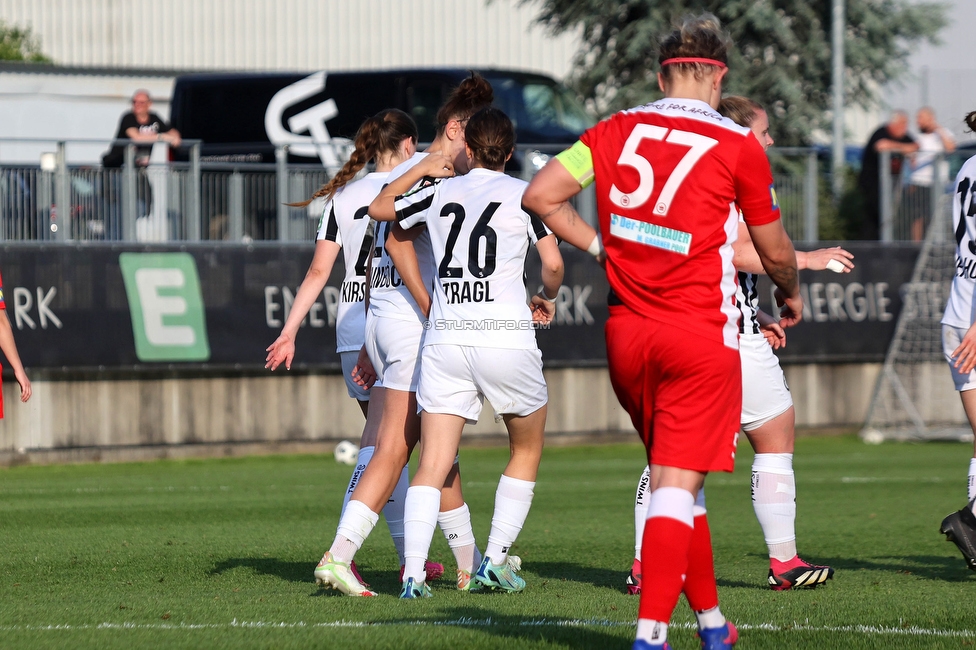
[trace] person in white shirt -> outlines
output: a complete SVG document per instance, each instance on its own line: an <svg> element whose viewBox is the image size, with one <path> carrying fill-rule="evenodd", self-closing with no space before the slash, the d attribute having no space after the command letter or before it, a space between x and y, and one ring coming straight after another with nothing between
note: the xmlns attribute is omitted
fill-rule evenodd
<svg viewBox="0 0 976 650"><path fill-rule="evenodd" d="M950 296L942 321L943 350L971 427L976 435L976 317L974 313L976 290L976 170L976 155L964 163L957 176L953 187L952 212L956 245L956 270L951 287ZM942 522L940 531L960 549L970 569L976 570L976 447L969 467L967 506L947 516ZM966 116L965 121L971 131L976 131L976 110Z"/></svg>
<svg viewBox="0 0 976 650"><path fill-rule="evenodd" d="M405 514L406 562L400 598L430 597L424 566L437 518L440 487L451 468L465 423L477 422L485 396L508 429L512 455L496 490L495 509L485 555L473 579L479 588L520 592L526 584L518 574L521 562L508 554L530 510L543 444L548 396L534 330L538 323L550 323L555 311L554 301L563 278L563 264L555 238L540 221L522 210L521 201L527 183L503 174L504 165L514 150L514 127L503 111L488 107L472 116L465 131L468 174L452 178L454 166L446 156L430 156L384 189L370 207L370 213L379 220L397 220L406 230L426 223L437 268L427 334L424 343L417 402L421 412L422 451L418 471L407 493ZM541 257L543 290L527 303L524 281L524 263L529 244L534 242Z"/></svg>
<svg viewBox="0 0 976 650"><path fill-rule="evenodd" d="M912 237L916 242L924 238L925 227L931 218L932 204L932 192L941 190L949 181L949 164L941 155L955 151L956 146L954 137L949 130L939 125L934 110L930 107L923 107L917 112L916 119L918 128L920 132L915 138L919 148L910 158L910 170L905 200L912 219Z"/></svg>

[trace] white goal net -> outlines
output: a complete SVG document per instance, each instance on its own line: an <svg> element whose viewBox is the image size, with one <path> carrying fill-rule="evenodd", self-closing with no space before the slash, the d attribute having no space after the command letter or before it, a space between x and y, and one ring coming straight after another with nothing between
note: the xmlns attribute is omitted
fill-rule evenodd
<svg viewBox="0 0 976 650"><path fill-rule="evenodd" d="M903 287L903 305L897 321L896 329L875 388L864 427L859 435L864 441L875 443L888 439L907 440L972 440L972 434L942 351L941 321L955 271L955 242L951 227L951 195L943 194L940 198L909 283Z"/></svg>

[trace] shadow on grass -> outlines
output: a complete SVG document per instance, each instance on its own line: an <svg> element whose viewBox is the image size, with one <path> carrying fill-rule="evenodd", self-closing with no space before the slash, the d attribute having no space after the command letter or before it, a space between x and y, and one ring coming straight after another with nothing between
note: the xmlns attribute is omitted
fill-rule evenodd
<svg viewBox="0 0 976 650"><path fill-rule="evenodd" d="M809 562L833 567L838 573L850 571L867 570L881 571L916 576L926 579L950 582L971 582L976 576L967 568L961 554L952 557L946 556L919 555L881 556L867 558L811 556ZM742 583L719 580L717 584L727 586L749 586ZM767 556L756 553L749 555L765 560ZM764 582L761 588L765 588Z"/></svg>
<svg viewBox="0 0 976 650"><path fill-rule="evenodd" d="M302 583L311 583L315 580L312 575L314 565L307 561L298 562L292 561L285 561L271 557L229 558L217 563L211 571L210 575L219 575L238 568L248 568L257 573L277 577L291 582Z"/></svg>
<svg viewBox="0 0 976 650"><path fill-rule="evenodd" d="M926 579L950 582L965 582L973 580L973 573L967 569L961 554L957 557L922 555L884 556L864 559L848 558L816 558L816 562L834 567L837 571L874 570L917 576Z"/></svg>
<svg viewBox="0 0 976 650"><path fill-rule="evenodd" d="M725 587L749 589L754 589L766 591L769 589L768 585L764 579L762 582L746 582L735 580L730 580L724 579L717 575L716 580L718 586Z"/></svg>
<svg viewBox="0 0 976 650"><path fill-rule="evenodd" d="M622 590L627 574L627 568L620 571L596 567L589 567L567 562L540 562L532 561L525 564L525 570L536 574L544 579L553 580L568 580L592 585L596 587L606 587Z"/></svg>
<svg viewBox="0 0 976 650"><path fill-rule="evenodd" d="M550 645L571 648L600 648L604 650L631 648L633 641L633 623L622 621L619 628L626 631L615 635L597 628L581 625L583 621L561 617L528 618L524 616L499 614L487 608L475 607L449 607L440 611L437 625L450 626L478 631L485 635L502 639L516 639L521 643L532 640L543 641ZM384 624L412 624L417 619L390 619ZM490 601L491 595L479 596L479 600L483 597ZM501 643L492 643L490 647L500 647Z"/></svg>

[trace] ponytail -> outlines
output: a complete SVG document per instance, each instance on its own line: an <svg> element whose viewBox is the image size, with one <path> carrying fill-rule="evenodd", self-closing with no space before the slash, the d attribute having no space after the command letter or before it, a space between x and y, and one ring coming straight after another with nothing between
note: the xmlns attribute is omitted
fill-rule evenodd
<svg viewBox="0 0 976 650"><path fill-rule="evenodd" d="M294 207L305 207L318 197L325 197L327 201L358 174L368 162L382 154L396 151L403 139L410 138L416 143L418 136L417 128L411 117L399 109L387 109L380 112L364 121L357 132L354 142L354 149L349 159L332 179L318 190L306 201L287 204Z"/></svg>
<svg viewBox="0 0 976 650"><path fill-rule="evenodd" d="M964 119L965 122L971 132L976 132L976 111L972 111L965 116Z"/></svg>

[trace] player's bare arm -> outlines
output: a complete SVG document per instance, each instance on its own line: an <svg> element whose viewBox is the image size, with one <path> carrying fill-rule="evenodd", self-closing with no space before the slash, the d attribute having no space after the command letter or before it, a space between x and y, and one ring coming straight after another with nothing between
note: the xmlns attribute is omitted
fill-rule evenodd
<svg viewBox="0 0 976 650"><path fill-rule="evenodd" d="M796 251L797 267L800 271L805 269L817 271L830 270L839 273L849 273L855 266L853 262L853 254L838 246L806 252L802 251ZM734 252L733 263L738 271L750 273L765 274L765 269L752 241L748 227L740 221L737 240L733 245Z"/></svg>
<svg viewBox="0 0 976 650"><path fill-rule="evenodd" d="M547 324L551 322L555 315L555 301L564 276L564 264L555 235L549 235L538 240L536 247L542 262L542 274L543 288L541 292L532 297L530 304L533 316L533 320Z"/></svg>
<svg viewBox="0 0 976 650"><path fill-rule="evenodd" d="M386 242L386 249L404 284L425 316L429 316L431 303L431 299L422 277L418 258L412 241L422 233L423 227L419 226L406 230L395 223Z"/></svg>
<svg viewBox="0 0 976 650"><path fill-rule="evenodd" d="M453 164L449 158L439 153L430 153L423 160L385 187L369 206L369 215L374 219L380 221L394 221L396 217L395 203L396 197L406 193L425 177L440 178L446 178L454 175L454 169Z"/></svg>
<svg viewBox="0 0 976 650"><path fill-rule="evenodd" d="M780 325L785 328L795 325L802 319L802 300L799 293L798 271L795 251L792 242L783 227L780 219L761 225L748 226L755 247L766 273L777 287L777 303L782 307Z"/></svg>
<svg viewBox="0 0 976 650"><path fill-rule="evenodd" d="M11 326L5 310L0 310L0 348L14 372L15 378L19 385L21 390L21 401L25 402L32 396L32 388L31 383L26 374L15 343Z"/></svg>
<svg viewBox="0 0 976 650"><path fill-rule="evenodd" d="M582 190L583 186L559 159L553 159L532 179L522 198L522 205L525 210L538 216L557 237L582 250L588 250L596 238L597 233L591 226L581 219L576 211L568 201Z"/></svg>
<svg viewBox="0 0 976 650"><path fill-rule="evenodd" d="M289 370L295 353L295 341L299 328L327 282L341 247L331 240L318 240L312 262L292 305L291 310L279 336L267 349L266 367L274 371L282 364Z"/></svg>

